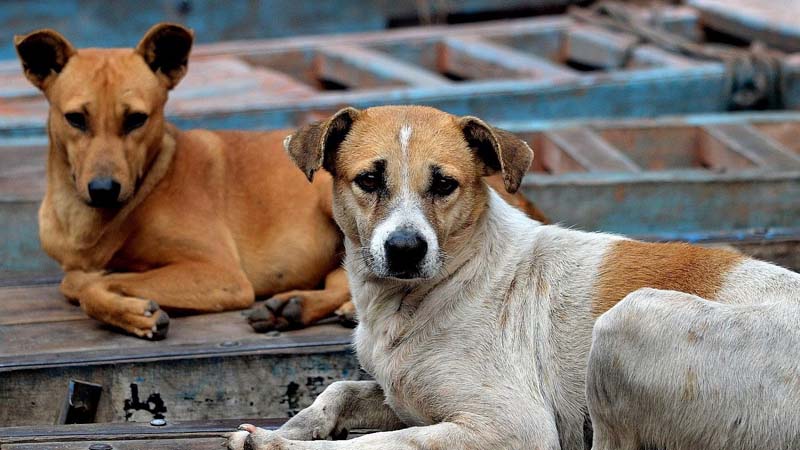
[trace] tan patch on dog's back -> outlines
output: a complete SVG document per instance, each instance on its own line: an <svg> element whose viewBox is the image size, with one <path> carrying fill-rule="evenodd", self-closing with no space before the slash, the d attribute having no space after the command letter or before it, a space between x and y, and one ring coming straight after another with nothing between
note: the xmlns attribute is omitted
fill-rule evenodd
<svg viewBox="0 0 800 450"><path fill-rule="evenodd" d="M648 243L629 240L622 240L614 243L604 257L600 269L592 311L596 317L608 310L630 293L641 288L652 288L678 291L692 294L712 301L721 287L725 276L733 266L744 259L742 255L726 250L705 248L681 243Z"/></svg>

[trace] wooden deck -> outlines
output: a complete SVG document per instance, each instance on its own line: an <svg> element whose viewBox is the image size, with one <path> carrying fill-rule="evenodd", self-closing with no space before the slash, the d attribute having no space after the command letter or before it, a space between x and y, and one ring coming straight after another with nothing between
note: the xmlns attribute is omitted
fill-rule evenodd
<svg viewBox="0 0 800 450"><path fill-rule="evenodd" d="M728 106L725 67L720 63L700 62L647 45L637 45L632 36L593 27L565 15L456 26L438 26L380 32L198 45L187 78L171 96L167 112L180 127L259 129L295 126L324 116L347 104L361 107L389 103L424 103L458 114L474 114L513 131L531 143L537 156L521 190L555 221L571 227L622 233L650 240L679 240L732 246L745 253L800 271L800 112L721 114ZM296 332L265 335L253 334L240 311L172 319L169 338L156 344L120 334L90 319L58 294L59 269L39 248L35 213L44 191L46 105L41 95L22 78L18 61L0 62L0 449L84 449L95 443L112 443L114 449L182 448L219 448L218 432L229 431L245 417L287 417L305 406L332 380L364 378L349 345L351 331L331 322ZM710 1L696 0L693 7L669 7L651 18L654 23L701 43L700 26L718 26L724 33L728 18L716 22ZM106 425L59 426L72 382L99 384L101 391L94 420ZM800 53L781 56L786 108L800 108ZM165 416L167 427L150 427L150 419ZM774 45L793 52L791 39Z"/></svg>
<svg viewBox="0 0 800 450"><path fill-rule="evenodd" d="M219 450L225 441L221 434L233 431L240 423L249 423L268 429L274 429L281 425L285 419L230 419L220 420L169 422L164 426L155 427L147 423L130 423L50 426L0 428L0 450L159 450L167 448L171 450Z"/></svg>
<svg viewBox="0 0 800 450"><path fill-rule="evenodd" d="M54 285L0 287L0 426L56 424L66 400L70 379L102 385L95 422L147 421L160 415L168 419L197 420L242 417L287 417L307 405L330 382L340 379L357 379L362 376L357 362L349 347L351 330L336 324L325 324L298 331L263 335L254 333L240 311L172 318L169 339L159 342L150 342L118 333L89 318L77 307L65 301Z"/></svg>

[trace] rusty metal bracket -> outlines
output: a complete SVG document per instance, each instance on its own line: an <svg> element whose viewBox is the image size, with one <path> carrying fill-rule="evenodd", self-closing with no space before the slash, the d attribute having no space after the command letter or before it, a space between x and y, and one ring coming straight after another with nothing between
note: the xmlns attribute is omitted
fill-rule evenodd
<svg viewBox="0 0 800 450"><path fill-rule="evenodd" d="M78 424L93 423L94 421L102 391L102 385L78 380L70 380L65 402L59 417L58 424Z"/></svg>

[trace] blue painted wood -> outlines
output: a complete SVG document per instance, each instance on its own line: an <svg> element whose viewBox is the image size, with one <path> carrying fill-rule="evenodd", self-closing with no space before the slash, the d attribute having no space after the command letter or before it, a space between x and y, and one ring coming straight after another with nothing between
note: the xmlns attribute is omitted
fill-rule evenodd
<svg viewBox="0 0 800 450"><path fill-rule="evenodd" d="M225 40L258 39L306 34L338 33L385 29L392 18L417 18L421 13L435 19L443 14L454 13L473 13L536 6L567 5L571 0L471 0L439 4L431 2L430 8L420 8L420 2L404 1L371 1L367 0L315 1L273 0L224 2L209 0L155 0L144 2L135 2L128 0L5 0L0 7L0 59L14 58L15 54L12 43L13 34L21 34L41 28L52 28L60 31L79 47L134 46L148 28L157 22L168 21L182 23L194 29L198 42L204 43Z"/></svg>
<svg viewBox="0 0 800 450"><path fill-rule="evenodd" d="M800 134L800 112L694 115L635 120L575 121L544 121L531 114L512 117L496 124L527 138L537 154L533 172L524 179L523 192L554 220L586 230L601 230L658 239L711 240L722 235L731 240L756 236L765 240L793 235L800 240L800 165L800 147L792 137ZM38 248L36 210L44 188L43 172L45 156L41 141L15 141L16 147L0 148L0 285L3 277L19 277L32 271L55 275L59 270ZM698 141L707 129L734 131L746 127L751 140L768 145L758 152L744 152L727 139L704 142ZM548 151L561 151L583 166L583 172L571 172L569 167L554 173L544 173L542 165ZM615 146L608 136L613 130L623 130L622 136L641 130L657 133L672 130L659 138L641 139L629 147ZM711 170L704 170L691 152L698 145L718 145L712 157L720 162ZM631 153L638 146L666 146L672 155L659 155L658 170L646 166L654 161L656 150L635 155ZM579 153L582 147L569 139L552 139L552 136L591 136L595 151ZM542 145L542 136L551 136L550 150ZM768 127L786 127L782 134L776 135ZM297 120L295 113L286 113L285 120ZM674 133L688 134L679 139Z"/></svg>

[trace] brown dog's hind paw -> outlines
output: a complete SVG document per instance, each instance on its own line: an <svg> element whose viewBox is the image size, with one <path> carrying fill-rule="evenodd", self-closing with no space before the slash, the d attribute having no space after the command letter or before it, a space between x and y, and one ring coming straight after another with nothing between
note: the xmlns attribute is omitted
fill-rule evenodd
<svg viewBox="0 0 800 450"><path fill-rule="evenodd" d="M350 300L336 310L335 313L338 318L341 325L350 328L355 328L358 323L356 316L356 312L354 304Z"/></svg>
<svg viewBox="0 0 800 450"><path fill-rule="evenodd" d="M262 333L272 331L282 331L300 328L304 325L302 319L303 298L298 296L293 296L283 299L279 297L274 297L267 300L261 305L248 314L247 319L249 323L256 332Z"/></svg>
<svg viewBox="0 0 800 450"><path fill-rule="evenodd" d="M303 326L302 319L302 299L299 297L291 297L284 300L277 297L273 297L265 302L262 306L258 307L248 314L247 319L255 331L261 333L273 331L282 331L299 328Z"/></svg>

